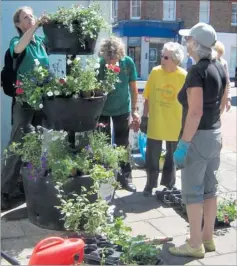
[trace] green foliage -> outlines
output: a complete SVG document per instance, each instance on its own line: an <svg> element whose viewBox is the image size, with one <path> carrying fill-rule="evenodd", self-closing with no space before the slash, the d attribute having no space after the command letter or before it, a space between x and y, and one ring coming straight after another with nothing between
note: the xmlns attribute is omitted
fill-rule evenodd
<svg viewBox="0 0 237 266"><path fill-rule="evenodd" d="M53 22L53 23L62 24L68 28L71 32L75 31L78 35L78 38L82 45L85 45L85 37L89 37L96 40L98 32L102 29L108 30L109 26L104 17L101 13L100 5L97 3L92 3L87 9L81 5L74 5L69 8L63 7L59 7L56 12L50 14L46 14L49 20Z"/></svg>

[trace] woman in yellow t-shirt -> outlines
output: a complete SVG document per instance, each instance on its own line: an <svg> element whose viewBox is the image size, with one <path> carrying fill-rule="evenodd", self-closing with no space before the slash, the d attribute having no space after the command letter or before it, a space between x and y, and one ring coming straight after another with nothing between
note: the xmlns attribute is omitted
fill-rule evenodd
<svg viewBox="0 0 237 266"><path fill-rule="evenodd" d="M176 177L176 168L173 159L173 154L176 148L177 143L181 128L182 110L181 104L177 101L177 95L184 84L187 72L179 66L184 57L183 48L179 43L169 42L164 45L161 55L161 65L153 68L147 81L143 95L145 99L143 115L140 127L141 131L147 134L146 162L147 182L144 191L144 196L152 195L152 189L157 187L157 184L159 172L159 161L162 149L162 142L166 140L166 155L162 174L161 185L171 188L175 185Z"/></svg>

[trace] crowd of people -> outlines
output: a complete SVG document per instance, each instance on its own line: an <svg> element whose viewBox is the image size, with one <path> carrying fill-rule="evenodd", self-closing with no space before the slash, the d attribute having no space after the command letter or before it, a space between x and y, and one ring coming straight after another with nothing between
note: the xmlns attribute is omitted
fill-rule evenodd
<svg viewBox="0 0 237 266"><path fill-rule="evenodd" d="M187 71L180 66L184 58L184 49L178 42L169 42L165 44L161 52L161 65L154 67L148 78L143 95L144 99L143 114L140 118L137 109L138 90L136 83L137 77L135 64L132 59L126 55L125 47L121 39L116 37L110 37L101 43L99 53L101 59L99 75L103 79L105 64L118 64L121 70L119 74L120 82L114 85L116 89L109 94L99 121L107 125L106 132L111 134L110 121L113 120L114 140L115 145L129 146L129 131L131 126L135 131L140 130L147 135L146 164L147 181L143 192L144 196L152 196L153 189L158 187L159 167L159 161L164 140L166 145L166 155L160 184L170 189L175 186L176 176L176 170L181 168L182 198L187 207L187 212L190 225L190 237L185 244L179 247L173 247L169 249L171 254L198 257L203 257L206 252L215 250L215 244L213 240L213 234L217 208L216 190L217 186L217 174L220 163L220 154L222 146L221 127L221 115L224 110L229 110L231 105L230 85L227 62L223 59L224 51L224 45L217 40L217 36L213 27L204 23L199 23L189 30L180 30L179 34L185 38L189 58L191 58L192 64L187 66ZM36 20L31 7L24 7L16 11L14 20L19 36L12 39L10 43L11 55L15 58L25 51L25 56L17 74L23 74L34 66L34 59L38 59L42 65L48 65L49 61L45 46L44 39L34 34L43 21L43 19ZM16 185L19 175L21 163L20 158L12 156L4 165L2 169L2 209L6 208L16 192ZM13 122L10 142L20 140L35 117L35 111L26 111L22 106L15 104L13 110ZM136 189L132 182L132 170L129 163L121 165L121 172L118 177L121 187L134 193ZM202 229L202 220L204 216L204 225Z"/></svg>

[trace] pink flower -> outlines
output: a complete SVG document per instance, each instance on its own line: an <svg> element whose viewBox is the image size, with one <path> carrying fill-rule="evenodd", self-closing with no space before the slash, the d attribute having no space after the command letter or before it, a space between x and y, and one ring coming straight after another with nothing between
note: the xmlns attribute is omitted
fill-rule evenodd
<svg viewBox="0 0 237 266"><path fill-rule="evenodd" d="M16 86L22 86L23 84L21 81L17 80L16 82Z"/></svg>
<svg viewBox="0 0 237 266"><path fill-rule="evenodd" d="M21 88L17 88L16 90L16 94L19 95L23 94L24 92L25 91Z"/></svg>
<svg viewBox="0 0 237 266"><path fill-rule="evenodd" d="M66 83L65 79L60 78L59 81L60 84L64 85Z"/></svg>
<svg viewBox="0 0 237 266"><path fill-rule="evenodd" d="M113 72L119 73L120 71L120 67L119 66L115 66L113 70L115 71Z"/></svg>

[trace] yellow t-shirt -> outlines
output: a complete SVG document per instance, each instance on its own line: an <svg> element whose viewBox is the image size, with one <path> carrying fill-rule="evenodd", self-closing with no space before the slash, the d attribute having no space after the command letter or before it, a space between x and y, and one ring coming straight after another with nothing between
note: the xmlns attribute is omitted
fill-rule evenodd
<svg viewBox="0 0 237 266"><path fill-rule="evenodd" d="M187 73L183 68L178 67L175 72L165 72L160 65L153 68L151 72L147 81L143 95L146 100L148 100L149 117L148 122L148 129L147 134L148 138L156 140L177 141L178 139L181 128L182 112L182 106L178 101L177 96L181 88L183 87Z"/></svg>

